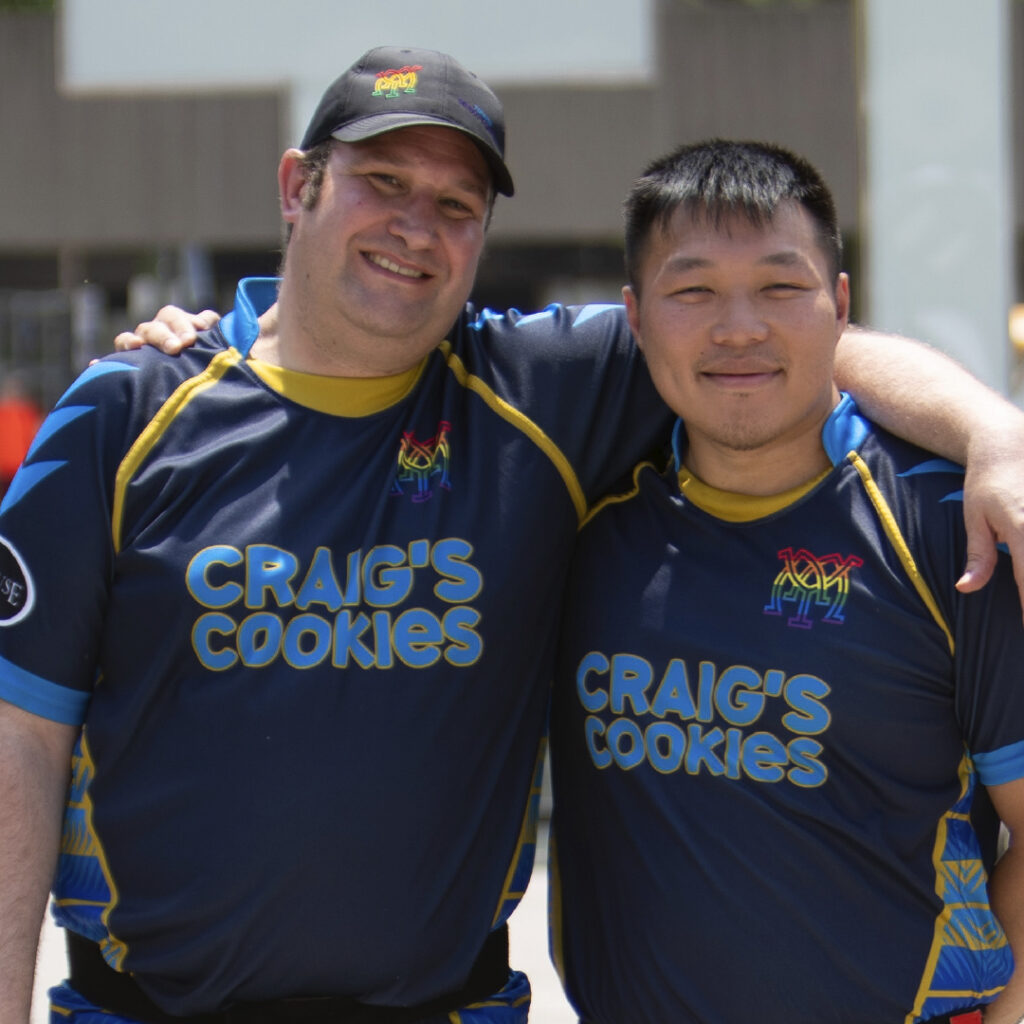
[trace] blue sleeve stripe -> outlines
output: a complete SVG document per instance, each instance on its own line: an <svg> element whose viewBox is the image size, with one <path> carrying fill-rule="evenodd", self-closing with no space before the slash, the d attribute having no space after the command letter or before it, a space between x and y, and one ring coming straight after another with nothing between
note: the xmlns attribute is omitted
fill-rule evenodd
<svg viewBox="0 0 1024 1024"><path fill-rule="evenodd" d="M78 691L53 683L23 669L0 657L0 698L28 712L53 721L69 725L80 725L84 721L90 697L90 693Z"/></svg>
<svg viewBox="0 0 1024 1024"><path fill-rule="evenodd" d="M24 464L17 473L0 506L0 511L4 511L16 504L35 486L50 475L67 465L67 461L48 461L29 464Z"/></svg>
<svg viewBox="0 0 1024 1024"><path fill-rule="evenodd" d="M503 320L505 315L485 307L481 310L473 321L468 324L469 329L480 332L490 320Z"/></svg>
<svg viewBox="0 0 1024 1024"><path fill-rule="evenodd" d="M95 363L82 372L80 376L73 382L56 404L57 408L65 406L81 386L98 377L110 374L129 372L136 372L138 368L135 365L118 361L116 357L107 357L99 362Z"/></svg>
<svg viewBox="0 0 1024 1024"><path fill-rule="evenodd" d="M618 304L612 304L590 303L585 306L577 316L573 324L574 327L581 326L589 320L602 315L611 311L617 314L622 313L623 307Z"/></svg>
<svg viewBox="0 0 1024 1024"><path fill-rule="evenodd" d="M30 462L38 449L51 437L60 432L65 426L94 411L95 406L81 406L69 405L56 409L47 416L36 435L24 461Z"/></svg>
<svg viewBox="0 0 1024 1024"><path fill-rule="evenodd" d="M996 785L1017 780L1024 777L1024 740L986 753L972 755L981 782L986 785Z"/></svg>
<svg viewBox="0 0 1024 1024"><path fill-rule="evenodd" d="M542 311L526 315L516 320L514 326L518 329L540 321L549 320L553 318L555 313L551 306Z"/></svg>
<svg viewBox="0 0 1024 1024"><path fill-rule="evenodd" d="M900 477L907 477L919 474L948 473L963 475L964 467L949 460L936 458L922 462L899 474Z"/></svg>

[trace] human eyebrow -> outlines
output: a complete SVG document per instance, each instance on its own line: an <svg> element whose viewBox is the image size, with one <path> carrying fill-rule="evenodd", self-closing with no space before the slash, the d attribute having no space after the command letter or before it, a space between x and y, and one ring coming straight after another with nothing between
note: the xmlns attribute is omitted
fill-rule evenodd
<svg viewBox="0 0 1024 1024"><path fill-rule="evenodd" d="M485 202L489 201L490 197L490 190L488 186L475 177L469 177L456 180L451 187L455 191L472 194L474 196Z"/></svg>
<svg viewBox="0 0 1024 1024"><path fill-rule="evenodd" d="M766 255L759 260L760 264L769 266L792 267L806 266L807 262L806 258L801 254L794 250L785 250L779 252Z"/></svg>
<svg viewBox="0 0 1024 1024"><path fill-rule="evenodd" d="M713 266L712 260L701 257L677 256L668 260L665 265L665 269L670 272L679 273L684 273L691 270L700 269L705 269Z"/></svg>
<svg viewBox="0 0 1024 1024"><path fill-rule="evenodd" d="M367 143L353 144L349 150L348 169L356 173L362 173L374 170L382 170L386 173L392 171L401 171L406 169L413 163L399 151L394 151L373 144L373 139Z"/></svg>
<svg viewBox="0 0 1024 1024"><path fill-rule="evenodd" d="M408 160L397 154L375 154L367 153L351 163L350 171L357 174L394 174L399 175L415 164L414 160ZM485 203L489 202L491 194L489 184L482 181L475 175L468 175L454 180L444 191L460 194L472 195Z"/></svg>
<svg viewBox="0 0 1024 1024"><path fill-rule="evenodd" d="M463 187L476 194L485 202L489 202L494 197L494 191L490 182L484 182L474 179L472 181L465 183Z"/></svg>

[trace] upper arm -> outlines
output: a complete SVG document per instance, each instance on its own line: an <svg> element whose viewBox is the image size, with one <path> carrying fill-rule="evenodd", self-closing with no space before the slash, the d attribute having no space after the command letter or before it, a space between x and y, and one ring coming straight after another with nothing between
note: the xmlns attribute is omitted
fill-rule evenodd
<svg viewBox="0 0 1024 1024"><path fill-rule="evenodd" d="M62 788L69 767L72 750L80 727L62 723L34 714L4 700L0 699L0 748L6 752L7 756L0 755L0 763L7 765L8 757L30 762L36 770L44 770L38 781L57 780Z"/></svg>
<svg viewBox="0 0 1024 1024"><path fill-rule="evenodd" d="M873 420L899 436L962 463L970 463L989 440L1024 429L1024 415L1009 400L984 384L951 358L926 344L898 336L853 328L844 333L836 350L835 376L838 387L853 394L859 407Z"/></svg>
<svg viewBox="0 0 1024 1024"><path fill-rule="evenodd" d="M1024 778L1007 782L986 786L994 807L1000 819L1012 836L1024 837Z"/></svg>
<svg viewBox="0 0 1024 1024"><path fill-rule="evenodd" d="M53 880L60 840L62 814L70 771L71 753L77 729L35 716L0 700L0 949L0 1016L27 1020L31 998L33 965L48 890Z"/></svg>
<svg viewBox="0 0 1024 1024"><path fill-rule="evenodd" d="M139 376L133 363L113 360L95 365L70 386L64 400L48 416L0 509L0 561L8 588L8 601L0 607L0 697L33 714L74 725L81 722L95 678L102 625L114 563L112 504L117 468L136 430L130 420L133 381Z"/></svg>

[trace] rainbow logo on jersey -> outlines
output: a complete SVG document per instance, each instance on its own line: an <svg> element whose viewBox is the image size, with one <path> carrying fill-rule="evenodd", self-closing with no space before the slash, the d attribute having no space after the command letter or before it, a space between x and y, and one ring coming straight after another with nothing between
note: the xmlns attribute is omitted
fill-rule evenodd
<svg viewBox="0 0 1024 1024"><path fill-rule="evenodd" d="M388 69L377 74L373 96L382 96L389 99L399 98L400 93L415 93L418 81L418 71L423 70L421 65L408 65L398 69Z"/></svg>
<svg viewBox="0 0 1024 1024"><path fill-rule="evenodd" d="M791 605L795 613L787 619L787 627L811 630L815 622L810 613L814 608L825 609L819 620L829 624L840 625L845 621L844 610L849 595L851 571L863 565L863 559L854 555L844 557L836 553L818 557L805 549L784 548L777 553L784 565L774 580L770 603L763 608L766 615L781 616L785 605Z"/></svg>
<svg viewBox="0 0 1024 1024"><path fill-rule="evenodd" d="M446 490L451 490L449 472L451 455L449 437L452 425L446 421L440 421L435 435L426 441L417 440L414 430L403 432L399 447L396 478L391 493L395 495L410 493L413 503L423 503L433 496L431 482L434 477L440 476L439 485Z"/></svg>

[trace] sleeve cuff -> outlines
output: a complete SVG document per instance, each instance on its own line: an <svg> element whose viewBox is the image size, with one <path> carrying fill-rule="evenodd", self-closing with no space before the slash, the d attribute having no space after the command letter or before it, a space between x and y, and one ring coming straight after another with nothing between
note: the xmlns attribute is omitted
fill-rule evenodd
<svg viewBox="0 0 1024 1024"><path fill-rule="evenodd" d="M972 755L980 781L986 785L996 785L1016 780L1024 777L1024 740L989 752Z"/></svg>
<svg viewBox="0 0 1024 1024"><path fill-rule="evenodd" d="M91 694L53 683L23 669L0 657L0 698L24 710L41 717L66 725L81 725L85 718Z"/></svg>

